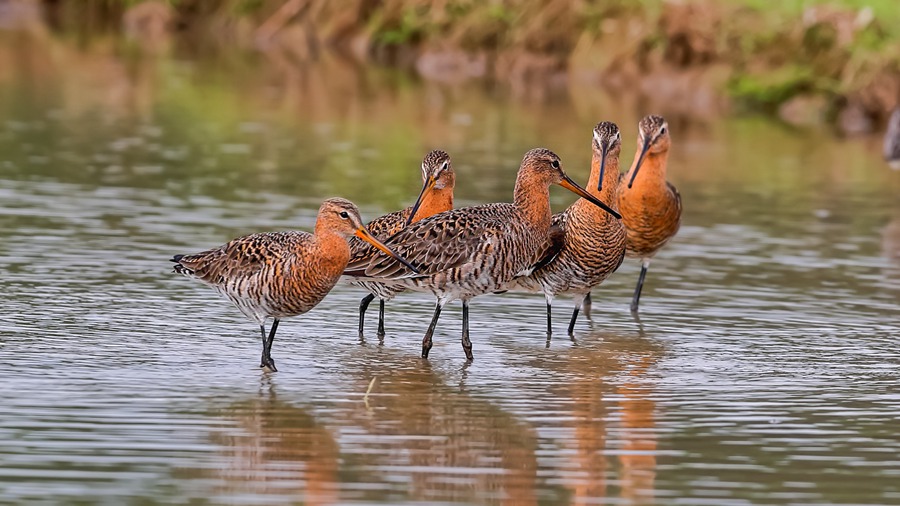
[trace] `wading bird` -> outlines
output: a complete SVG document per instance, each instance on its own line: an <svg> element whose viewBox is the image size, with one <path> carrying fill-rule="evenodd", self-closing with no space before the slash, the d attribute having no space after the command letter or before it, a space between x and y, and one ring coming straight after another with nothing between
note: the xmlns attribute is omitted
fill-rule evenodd
<svg viewBox="0 0 900 506"><path fill-rule="evenodd" d="M547 247L540 257L537 268L528 276L516 280L515 288L544 293L546 300L548 336L552 334L551 303L556 296L568 292L574 296L575 306L568 328L569 335L573 335L574 325L583 302L593 287L599 285L620 266L625 254L625 229L622 221L602 210L589 201L581 198L564 211L553 215L551 237ZM619 183L619 159L621 140L619 129L614 123L602 122L593 128L591 169L587 189L600 201L611 202L613 210L618 211L617 194Z"/></svg>
<svg viewBox="0 0 900 506"><path fill-rule="evenodd" d="M249 319L259 324L262 340L261 368L277 371L271 355L271 348L280 319L300 315L314 308L328 293L339 279L350 257L349 239L354 235L366 241L407 267L414 270L412 266L371 235L362 223L357 207L346 199L332 198L323 202L318 212L314 233L291 231L253 234L235 239L217 248L194 254L174 256L171 260L176 263L173 271L209 285L232 302ZM269 317L274 318L268 337L265 330L265 322Z"/></svg>
<svg viewBox="0 0 900 506"><path fill-rule="evenodd" d="M639 134L636 157L629 171L623 175L619 190L618 202L626 232L626 256L640 258L642 266L631 304L631 311L637 313L643 284L651 259L679 231L682 209L681 197L676 188L666 180L667 160L671 143L667 122L660 116L648 115L639 122Z"/></svg>
<svg viewBox="0 0 900 506"><path fill-rule="evenodd" d="M453 195L455 183L455 176L449 155L442 150L433 150L426 155L421 165L423 181L423 187L415 205L377 218L366 225L369 230L377 239L384 241L410 224L436 214L453 208ZM385 336L384 323L384 312L385 302L390 300L397 294L405 290L403 284L352 280L352 284L365 288L371 293L361 300L359 308L359 337L363 337L365 314L366 310L375 297L379 297L379 318L377 334L379 338ZM350 242L351 252L350 264L367 261L378 254L378 250L370 244L354 237Z"/></svg>
<svg viewBox="0 0 900 506"><path fill-rule="evenodd" d="M413 274L395 260L380 255L367 262L354 263L348 266L347 273L353 276L385 281L400 281L410 289L433 293L437 300L434 316L422 342L422 357L427 358L432 345L432 337L442 309L450 301L461 299L463 307L462 345L468 360L473 359L469 330L469 301L478 295L506 290L508 285L515 277L529 274L538 261L538 255L548 242L552 216L549 201L549 185L558 184L585 198L618 218L618 214L575 183L564 173L559 157L549 149L537 148L526 153L519 168L515 186L513 203L495 203L446 211L412 224L385 242L419 269L420 274Z"/></svg>

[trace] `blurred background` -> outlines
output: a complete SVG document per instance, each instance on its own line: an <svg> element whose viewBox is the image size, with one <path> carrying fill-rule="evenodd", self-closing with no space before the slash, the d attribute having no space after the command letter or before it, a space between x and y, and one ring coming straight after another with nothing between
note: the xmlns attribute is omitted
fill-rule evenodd
<svg viewBox="0 0 900 506"><path fill-rule="evenodd" d="M327 62L348 72L366 67L400 69L408 79L458 88L469 82L500 95L527 101L545 101L568 96L570 100L596 89L671 112L700 117L758 110L795 125L827 124L843 134L877 131L898 101L900 56L898 26L900 14L891 0L787 0L775 6L757 0L601 1L569 0L418 1L414 0L219 0L84 0L4 0L0 5L0 27L20 48L19 65L28 60L35 78L51 64L94 65L96 78L145 106L152 96L153 76L166 75L165 66L135 64L141 60L215 62L216 71L246 75L243 86L266 83L285 101L300 96L312 69ZM18 69L11 54L3 54L6 75ZM69 60L63 50L78 54L84 61ZM121 76L113 75L114 63L124 66Z"/></svg>
<svg viewBox="0 0 900 506"><path fill-rule="evenodd" d="M729 143L749 142L754 136L816 138L823 150L850 141L852 148L879 155L888 116L900 98L900 12L891 0L789 0L774 6L754 0L708 1L533 1L297 0L161 1L111 0L59 1L1 0L0 15L0 114L14 126L38 115L49 127L78 130L76 137L127 134L111 144L114 151L65 173L84 182L118 168L145 181L174 170L217 176L216 181L198 180L230 192L265 189L318 198L325 187L354 200L374 198L387 209L405 203L416 174L408 168L429 148L440 147L459 157L461 171L476 157L480 164L514 163L523 151L546 144L572 162L583 163L589 155L579 134L600 120L613 120L633 139L636 121L648 112L665 115L685 140L708 139L720 125L729 124L742 131L729 136ZM475 187L471 177L461 177L461 198L482 201L509 185L487 179ZM146 150L148 141L165 146L137 173L120 157ZM65 157L58 136L44 131L43 148ZM377 167L379 191L372 195L368 178L353 177ZM20 170L41 170L39 159L15 165ZM31 148L27 144L5 150L11 158ZM699 169L679 167L682 178Z"/></svg>
<svg viewBox="0 0 900 506"><path fill-rule="evenodd" d="M0 448L0 502L18 504L718 504L892 504L899 501L897 415L900 411L900 171L890 169L882 153L890 115L900 99L900 11L895 0L546 0L150 0L0 0ZM466 365L459 344L459 305L445 309L429 361L417 358L433 300L411 293L387 304L385 341L376 341L374 308L363 340L356 333L359 290L339 285L314 311L283 323L273 351L281 372L260 374L257 329L211 290L173 275L168 259L262 230L311 229L320 201L333 195L352 199L367 219L412 204L421 187L419 164L429 149L447 150L457 173L456 206L509 200L521 155L537 145L555 150L576 182L588 180L592 126L612 120L623 130L622 169L633 162L639 118L650 113L666 116L673 140L667 176L684 197L682 230L652 261L637 319L627 310L639 266L629 260L594 293L592 319L579 319L574 338L563 337L571 302L561 297L554 306L559 333L546 339L543 297L515 294L481 296L471 304L475 362ZM575 196L551 188L554 211L571 204Z"/></svg>

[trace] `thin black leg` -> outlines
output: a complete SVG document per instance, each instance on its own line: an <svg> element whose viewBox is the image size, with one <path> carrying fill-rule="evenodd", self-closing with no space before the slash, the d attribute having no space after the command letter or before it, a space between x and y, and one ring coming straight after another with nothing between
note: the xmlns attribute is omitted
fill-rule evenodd
<svg viewBox="0 0 900 506"><path fill-rule="evenodd" d="M432 320L424 337L422 343L422 357L427 359L430 350L433 344L432 339L435 328L441 313L442 307L441 303L437 302Z"/></svg>
<svg viewBox="0 0 900 506"><path fill-rule="evenodd" d="M638 310L641 293L645 278L648 268L648 264L644 263L641 270L640 274L633 297L630 308L632 312L637 312Z"/></svg>
<svg viewBox="0 0 900 506"><path fill-rule="evenodd" d="M271 327L267 342L266 342L264 350L264 366L269 368L273 372L277 372L277 368L275 367L275 363L271 356L271 350L277 328L280 321L279 319L275 318Z"/></svg>
<svg viewBox="0 0 900 506"><path fill-rule="evenodd" d="M546 311L547 313L546 318L547 322L547 326L546 333L549 338L552 334L552 316L551 309L552 307L549 301L546 304Z"/></svg>
<svg viewBox="0 0 900 506"><path fill-rule="evenodd" d="M591 320L591 314L592 304L591 293L589 292L584 299L582 303L582 310L585 316L589 320Z"/></svg>
<svg viewBox="0 0 900 506"><path fill-rule="evenodd" d="M469 306L467 300L462 300L463 310L463 316L462 345L468 361L473 361L472 344L469 335Z"/></svg>
<svg viewBox="0 0 900 506"><path fill-rule="evenodd" d="M260 326L262 347L260 368L264 368L266 365L266 352L267 336L264 324Z"/></svg>
<svg viewBox="0 0 900 506"><path fill-rule="evenodd" d="M362 337L364 332L364 328L365 314L368 307L371 302L375 297L375 295L370 293L366 297L362 298L359 306L359 323L358 328L359 336Z"/></svg>
<svg viewBox="0 0 900 506"><path fill-rule="evenodd" d="M576 305L576 306L573 312L568 328L568 335L573 337L574 333L574 328L579 312L579 306Z"/></svg>
<svg viewBox="0 0 900 506"><path fill-rule="evenodd" d="M384 315L385 303L384 299L380 299L379 310L379 320L377 334L378 338L382 338L385 336L384 321Z"/></svg>

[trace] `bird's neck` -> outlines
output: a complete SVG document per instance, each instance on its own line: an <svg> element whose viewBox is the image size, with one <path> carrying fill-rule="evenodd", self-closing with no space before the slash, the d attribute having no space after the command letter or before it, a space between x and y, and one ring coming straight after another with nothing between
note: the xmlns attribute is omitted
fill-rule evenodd
<svg viewBox="0 0 900 506"><path fill-rule="evenodd" d="M326 227L317 224L315 231L313 244L316 251L315 255L319 260L321 269L340 274L345 269L350 257L350 249L347 238Z"/></svg>
<svg viewBox="0 0 900 506"><path fill-rule="evenodd" d="M597 190L598 184L600 180L601 156L596 153L592 155L590 178L586 190L597 198L617 211L616 195L618 186L619 174L620 169L618 156L607 156L603 182L601 190ZM600 213L609 214L597 206L589 202L590 206Z"/></svg>
<svg viewBox="0 0 900 506"><path fill-rule="evenodd" d="M549 230L552 216L549 199L549 184L533 176L520 173L517 179L514 191L514 205L519 209L534 228L544 230Z"/></svg>
<svg viewBox="0 0 900 506"><path fill-rule="evenodd" d="M664 151L657 153L648 153L645 158L635 179L631 189L639 188L645 191L657 190L666 188L666 174L668 155L668 151ZM624 191L628 191L628 181L630 181L634 171L640 152L638 151L634 160L623 182Z"/></svg>
<svg viewBox="0 0 900 506"><path fill-rule="evenodd" d="M415 215L411 218L411 223L413 223L436 214L453 209L453 190L450 188L446 188L430 192L427 192Z"/></svg>

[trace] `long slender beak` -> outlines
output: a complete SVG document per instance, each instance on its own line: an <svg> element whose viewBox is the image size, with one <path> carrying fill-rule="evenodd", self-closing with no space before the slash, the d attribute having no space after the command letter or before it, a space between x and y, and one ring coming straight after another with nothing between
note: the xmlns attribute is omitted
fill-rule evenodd
<svg viewBox="0 0 900 506"><path fill-rule="evenodd" d="M369 243L384 253L390 256L401 263L414 272L418 274L420 271L405 259L393 251L373 236L371 234L366 228L359 228L354 235Z"/></svg>
<svg viewBox="0 0 900 506"><path fill-rule="evenodd" d="M563 180L558 183L561 186L586 199L609 213L617 219L621 219L621 215L617 212L609 207L601 201L587 192L586 190L578 185L566 175L563 175Z"/></svg>
<svg viewBox="0 0 900 506"><path fill-rule="evenodd" d="M629 181L628 186L629 190L631 188L640 167L649 149L652 140L648 137L646 137L639 156L637 161L635 165L635 168Z"/></svg>
<svg viewBox="0 0 900 506"><path fill-rule="evenodd" d="M427 178L419 195L406 222L406 227L410 224L415 216L421 204L426 193L433 189L437 182L437 179L432 175Z"/></svg>
<svg viewBox="0 0 900 506"><path fill-rule="evenodd" d="M608 145L604 144L601 150L601 156L602 156L598 186L598 192L602 191L602 187L604 179L606 158L609 149Z"/></svg>

